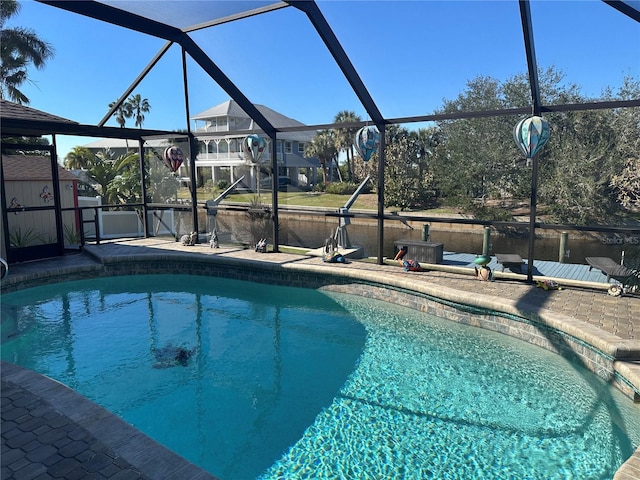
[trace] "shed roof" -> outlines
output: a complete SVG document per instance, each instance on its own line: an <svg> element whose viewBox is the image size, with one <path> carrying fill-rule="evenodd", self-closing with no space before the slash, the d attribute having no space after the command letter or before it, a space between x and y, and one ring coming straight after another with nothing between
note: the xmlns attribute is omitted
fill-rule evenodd
<svg viewBox="0 0 640 480"><path fill-rule="evenodd" d="M2 155L2 164L4 177L5 181L43 181L52 180L51 173L51 162L49 157L28 155ZM58 165L58 173L60 180L67 181L79 180L73 174Z"/></svg>
<svg viewBox="0 0 640 480"><path fill-rule="evenodd" d="M0 98L0 109L3 121L10 120L18 120L56 122L64 123L72 125L78 125L78 123L71 120L48 113L23 105L17 104Z"/></svg>

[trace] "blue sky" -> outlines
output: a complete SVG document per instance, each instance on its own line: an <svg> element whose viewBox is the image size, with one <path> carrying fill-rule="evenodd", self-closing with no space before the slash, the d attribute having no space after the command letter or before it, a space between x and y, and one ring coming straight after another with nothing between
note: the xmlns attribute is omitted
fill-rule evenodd
<svg viewBox="0 0 640 480"><path fill-rule="evenodd" d="M527 70L517 0L483 1L359 1L321 0L317 2L383 115L388 118L427 115L442 107L444 99L455 99L465 88L468 81L483 75L503 81ZM369 118L305 15L293 8L288 8L193 33L193 38L253 103L264 105L307 124L331 123L337 111L353 110L364 119ZM21 2L22 10L7 26L29 27L54 47L56 53L43 70L30 70L30 84L23 87L32 107L82 123L95 124L107 113L109 103L117 99L166 42L29 0ZM605 87L619 88L625 75L640 80L640 24L598 0L533 0L531 4L537 60L541 69L553 66L564 73L566 82L580 86L583 95L596 99ZM134 92L149 100L151 107L143 127L172 130L186 128L186 108L184 102L180 50L175 45ZM193 62L188 63L190 114L195 115L230 98ZM74 146L89 143L95 139L57 136L60 158ZM640 1L629 2L640 9ZM107 125L118 126L113 119Z"/></svg>

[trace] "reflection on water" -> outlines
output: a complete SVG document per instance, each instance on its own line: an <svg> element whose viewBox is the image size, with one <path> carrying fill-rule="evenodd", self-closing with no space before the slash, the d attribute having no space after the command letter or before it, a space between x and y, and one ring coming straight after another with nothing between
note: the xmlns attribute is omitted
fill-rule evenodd
<svg viewBox="0 0 640 480"><path fill-rule="evenodd" d="M296 219L280 217L280 244L300 247L317 248L323 245L326 238L333 233L338 225L338 218L300 217ZM578 238L569 233L568 245L569 253L568 263L585 264L585 256L607 256L619 262L623 251L640 245L640 236L619 237L595 234L590 238ZM444 251L478 254L483 252L483 238L482 231L472 232L459 232L443 231L444 225L433 223L430 226L430 241L444 244ZM408 226L397 222L386 221L385 225L383 255L392 258L395 254L394 242L405 239L410 240L422 240L422 229ZM352 224L346 228L352 245L364 247L366 256L377 256L377 226L352 220ZM514 238L492 232L490 253L516 253L524 258L528 258L528 237ZM560 231L552 237L537 238L535 242L535 258L539 260L558 261L560 245ZM232 231L234 241L250 243L245 217L225 214L217 216L223 230Z"/></svg>
<svg viewBox="0 0 640 480"><path fill-rule="evenodd" d="M552 478L609 479L640 443L640 409L612 385L569 359L501 333L477 328L383 301L342 293L253 283L225 278L166 274L107 277L42 286L2 295L1 324L14 324L12 337L2 341L1 358L65 383L192 462L225 480L326 479L548 479ZM189 358L176 362L179 349L190 352Z"/></svg>

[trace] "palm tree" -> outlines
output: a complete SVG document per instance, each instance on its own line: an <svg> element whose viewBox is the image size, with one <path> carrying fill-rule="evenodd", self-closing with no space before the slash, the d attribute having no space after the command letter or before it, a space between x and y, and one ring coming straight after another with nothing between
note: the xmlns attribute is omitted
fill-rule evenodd
<svg viewBox="0 0 640 480"><path fill-rule="evenodd" d="M354 137L359 127L351 127L349 128L340 128L334 129L337 151L346 151L347 165L347 169L349 181L354 181L354 175L352 166ZM345 110L339 112L334 118L334 123L344 123L357 122L361 121L361 117L354 112Z"/></svg>
<svg viewBox="0 0 640 480"><path fill-rule="evenodd" d="M31 100L18 88L28 79L27 70L30 64L39 69L43 68L45 63L54 53L53 48L46 42L38 38L33 30L19 27L13 28L4 28L5 22L20 11L20 4L15 0L1 0L0 5L0 98L10 100L20 104L29 104Z"/></svg>
<svg viewBox="0 0 640 480"><path fill-rule="evenodd" d="M133 111L130 101L125 101L118 106L113 114L115 116L116 122L120 125L121 129L125 127L127 119L132 117ZM113 108L117 103L117 101L109 103L109 109ZM125 139L126 149L129 150L128 139Z"/></svg>
<svg viewBox="0 0 640 480"><path fill-rule="evenodd" d="M134 152L129 152L114 159L113 168L116 174L108 186L107 196L112 203L134 203L142 201L141 177L140 170L139 155Z"/></svg>
<svg viewBox="0 0 640 480"><path fill-rule="evenodd" d="M94 156L92 152L86 147L76 146L65 156L64 163L65 168L70 170L77 169L86 169L90 167L93 161Z"/></svg>
<svg viewBox="0 0 640 480"><path fill-rule="evenodd" d="M143 123L145 119L144 113L148 113L151 108L147 98L142 99L140 94L136 94L131 96L127 101L130 109L131 115L135 117L135 125L141 128Z"/></svg>
<svg viewBox="0 0 640 480"><path fill-rule="evenodd" d="M304 156L309 158L312 157L318 158L322 166L323 178L323 182L327 183L327 165L330 165L337 157L337 152L333 130L323 130L319 132L305 148Z"/></svg>
<svg viewBox="0 0 640 480"><path fill-rule="evenodd" d="M130 103L127 101L120 104L115 111L113 115L121 128L125 127L127 119L132 117L133 112ZM114 107L117 102L111 102L108 107L110 109Z"/></svg>
<svg viewBox="0 0 640 480"><path fill-rule="evenodd" d="M113 152L108 148L95 154L95 160L89 169L89 173L95 182L100 186L99 190L102 198L102 203L105 204L115 203L117 200L117 196L114 191L110 188L110 184L116 177L119 174Z"/></svg>
<svg viewBox="0 0 640 480"><path fill-rule="evenodd" d="M441 142L439 131L436 127L430 127L428 128L420 128L416 131L411 132L410 136L417 149L418 155L416 162L419 169L419 175L421 178L423 174L430 166L430 164L435 155L435 152Z"/></svg>

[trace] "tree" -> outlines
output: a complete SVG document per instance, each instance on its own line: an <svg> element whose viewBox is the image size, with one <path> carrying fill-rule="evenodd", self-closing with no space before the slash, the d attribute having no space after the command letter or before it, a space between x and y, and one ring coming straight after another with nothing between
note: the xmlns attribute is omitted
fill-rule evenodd
<svg viewBox="0 0 640 480"><path fill-rule="evenodd" d="M31 65L38 69L43 68L47 60L53 56L54 52L52 46L37 37L33 30L19 27L13 28L5 28L5 22L20 11L20 4L15 0L1 0L0 5L0 98L10 100L20 104L29 104L30 100L20 89L23 83L28 80L27 70Z"/></svg>
<svg viewBox="0 0 640 480"><path fill-rule="evenodd" d="M336 144L336 148L339 152L343 150L346 154L348 180L353 182L356 181L353 170L352 161L354 154L354 139L358 129L357 127L350 127L348 128L338 128L333 130ZM361 117L352 111L342 110L334 118L334 123L342 123L357 122L361 121Z"/></svg>
<svg viewBox="0 0 640 480"><path fill-rule="evenodd" d="M384 201L386 206L396 206L402 209L417 208L424 208L433 198L433 177L427 159L425 148L431 148L430 132L424 130L417 132L410 132L406 129L395 126L389 126L386 130L386 142L385 157L386 161L385 176L385 196Z"/></svg>
<svg viewBox="0 0 640 480"><path fill-rule="evenodd" d="M413 137L417 150L417 164L419 168L419 173L421 176L431 170L433 161L437 153L437 150L440 144L440 133L438 129L435 127L423 128L418 129L417 132L411 132L411 136Z"/></svg>
<svg viewBox="0 0 640 480"><path fill-rule="evenodd" d="M118 174L117 167L115 163L114 155L109 148L95 154L94 162L89 166L89 173L95 182L99 184L100 188L100 194L102 198L102 203L107 204L116 203L117 199L117 194L110 187L111 182Z"/></svg>
<svg viewBox="0 0 640 480"><path fill-rule="evenodd" d="M65 156L64 163L65 168L70 170L77 169L88 169L94 160L94 155L87 147L76 146Z"/></svg>
<svg viewBox="0 0 640 480"><path fill-rule="evenodd" d="M490 197L511 196L518 184L517 176L522 174L515 167L516 150L511 133L515 122L512 117L489 117L442 121L437 124L441 146L432 161L438 190L449 202L460 206L469 204L474 199L486 199ZM506 108L508 104L499 82L491 77L479 77L468 82L466 90L454 100L445 102L443 113L450 113L463 111L486 110Z"/></svg>
<svg viewBox="0 0 640 480"><path fill-rule="evenodd" d="M606 110L594 111L572 112L547 116L552 128L553 143L551 139L540 157L539 202L547 208L547 213L551 220L561 223L573 223L581 225L601 223L611 220L616 208L613 196L609 184L612 176L621 169L621 158L614 154L616 134L612 127L614 111Z"/></svg>
<svg viewBox="0 0 640 480"><path fill-rule="evenodd" d="M115 111L113 115L121 128L124 128L126 124L126 119L131 118L133 113L131 105L127 100L118 106ZM109 109L113 108L117 102L110 102L109 105Z"/></svg>
<svg viewBox="0 0 640 480"><path fill-rule="evenodd" d="M135 126L142 128L143 123L145 119L144 113L148 113L151 108L147 98L143 99L140 94L136 94L131 96L127 101L128 106L130 110L130 116L133 116L135 119Z"/></svg>
<svg viewBox="0 0 640 480"><path fill-rule="evenodd" d="M126 126L126 119L135 118L135 126L141 128L145 119L144 113L148 113L151 108L147 98L142 98L140 94L136 94L131 96L117 107L113 115L122 129ZM110 109L116 105L117 101L109 104ZM128 140L125 140L128 151Z"/></svg>
<svg viewBox="0 0 640 480"><path fill-rule="evenodd" d="M614 147L616 152L625 161L621 169L615 172L611 179L610 185L614 192L617 202L625 209L636 213L640 211L640 131L640 108L628 108L615 111L613 128L617 134ZM640 80L634 80L629 77L625 77L623 84L615 95L608 91L606 96L623 100L627 99L640 98Z"/></svg>
<svg viewBox="0 0 640 480"><path fill-rule="evenodd" d="M621 173L626 159L637 158L640 145L640 111L636 107L616 110L592 110L544 114L551 127L551 139L537 155L539 169L537 181L540 211L546 213L548 219L555 222L581 224L611 222L619 208L616 204L611 181L614 175ZM476 199L528 199L531 193L531 170L513 142L513 127L521 117L504 116L443 121L438 123L440 140L433 163L437 190L452 204L464 207L473 206ZM448 113L522 107L530 104L530 90L527 76L521 73L501 83L494 79L482 76L467 83L467 89L454 100L445 102L444 111ZM552 67L539 74L540 92L546 105L580 103L591 101L580 94L579 86L563 81L563 74ZM627 79L617 96L605 91L605 97L620 99L638 98L638 82Z"/></svg>
<svg viewBox="0 0 640 480"><path fill-rule="evenodd" d="M611 180L611 186L614 190L617 200L625 209L637 212L640 212L640 158L629 158L626 162L625 166L621 173L613 176Z"/></svg>
<svg viewBox="0 0 640 480"><path fill-rule="evenodd" d="M147 155L148 174L147 178L148 184L148 195L151 202L156 203L163 203L172 199L177 199L177 195L180 184L175 174L172 174L170 171L158 157L152 154Z"/></svg>
<svg viewBox="0 0 640 480"><path fill-rule="evenodd" d="M328 166L337 159L337 154L338 152L336 147L335 136L332 130L322 130L315 135L311 142L306 145L304 153L304 156L308 158L318 158L319 162L321 163L323 175L323 182L327 183L327 170Z"/></svg>
<svg viewBox="0 0 640 480"><path fill-rule="evenodd" d="M114 160L113 166L116 174L113 179L109 182L108 189L108 195L112 202L124 204L142 202L142 196L140 166L139 157L138 153L129 152L129 153L121 155Z"/></svg>

